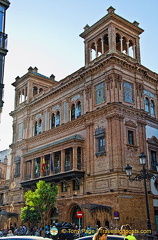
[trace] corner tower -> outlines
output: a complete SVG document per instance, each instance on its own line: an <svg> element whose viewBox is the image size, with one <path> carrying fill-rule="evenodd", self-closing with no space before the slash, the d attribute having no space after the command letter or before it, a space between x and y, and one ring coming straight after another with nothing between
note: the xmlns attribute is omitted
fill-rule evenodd
<svg viewBox="0 0 158 240"><path fill-rule="evenodd" d="M108 14L106 15L93 25L92 26L86 25L84 28L84 32L79 35L85 40L85 65L88 66L94 63L98 58L105 57L113 53L124 56L129 57L129 59L136 62L140 64L141 60L140 59L140 51L139 36L144 30L139 27L139 23L135 21L131 23L123 18L116 14L115 13L115 9L112 7L107 8Z"/></svg>

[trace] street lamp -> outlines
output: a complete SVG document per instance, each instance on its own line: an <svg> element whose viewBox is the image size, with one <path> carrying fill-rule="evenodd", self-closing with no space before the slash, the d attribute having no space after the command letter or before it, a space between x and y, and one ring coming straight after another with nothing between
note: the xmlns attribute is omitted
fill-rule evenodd
<svg viewBox="0 0 158 240"><path fill-rule="evenodd" d="M132 168L128 163L125 169L126 170L126 174L131 182L135 181L139 181L144 180L145 197L146 203L147 220L147 227L149 231L148 240L154 239L153 238L152 233L152 229L151 225L149 209L148 198L148 194L147 189L146 180L148 180L156 178L157 177L153 174L148 172L145 167L146 161L146 156L143 152L139 157L140 163L142 166L142 170L140 170L140 174L139 174L132 178ZM158 164L156 164L156 168L158 172Z"/></svg>

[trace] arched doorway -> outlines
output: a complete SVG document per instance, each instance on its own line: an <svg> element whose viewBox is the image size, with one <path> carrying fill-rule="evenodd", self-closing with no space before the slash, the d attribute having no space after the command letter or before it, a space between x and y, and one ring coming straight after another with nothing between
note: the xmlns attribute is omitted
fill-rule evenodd
<svg viewBox="0 0 158 240"><path fill-rule="evenodd" d="M105 227L109 228L109 221L107 219L105 222Z"/></svg>
<svg viewBox="0 0 158 240"><path fill-rule="evenodd" d="M76 227L76 224L79 228L79 218L77 216L77 212L82 210L81 209L79 206L74 206L72 209L71 217L73 225L74 223ZM80 218L80 226L82 226L82 218Z"/></svg>
<svg viewBox="0 0 158 240"><path fill-rule="evenodd" d="M58 222L58 209L56 208L52 208L51 212L50 213L50 224L53 225L53 224Z"/></svg>
<svg viewBox="0 0 158 240"><path fill-rule="evenodd" d="M97 227L100 228L101 226L100 220L97 220L96 223Z"/></svg>

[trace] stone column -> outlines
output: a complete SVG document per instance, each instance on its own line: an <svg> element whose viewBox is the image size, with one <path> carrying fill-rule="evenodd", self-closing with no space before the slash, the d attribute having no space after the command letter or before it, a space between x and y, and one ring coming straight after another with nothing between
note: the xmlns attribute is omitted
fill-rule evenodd
<svg viewBox="0 0 158 240"><path fill-rule="evenodd" d="M132 46L133 54L133 58L136 58L136 54L135 50L136 46L134 45Z"/></svg>
<svg viewBox="0 0 158 240"><path fill-rule="evenodd" d="M129 42L126 43L127 47L127 54L129 57Z"/></svg>

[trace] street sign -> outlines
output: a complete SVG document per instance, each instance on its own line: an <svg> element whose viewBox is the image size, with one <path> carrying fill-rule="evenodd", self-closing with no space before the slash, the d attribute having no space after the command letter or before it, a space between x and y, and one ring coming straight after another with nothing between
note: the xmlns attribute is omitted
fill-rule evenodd
<svg viewBox="0 0 158 240"><path fill-rule="evenodd" d="M118 211L114 211L114 219L117 219L115 220L119 219L119 212Z"/></svg>
<svg viewBox="0 0 158 240"><path fill-rule="evenodd" d="M77 215L78 218L82 218L83 216L83 215L82 211L78 211L76 215Z"/></svg>
<svg viewBox="0 0 158 240"><path fill-rule="evenodd" d="M54 236L58 234L58 229L56 227L52 227L50 230L51 235Z"/></svg>

